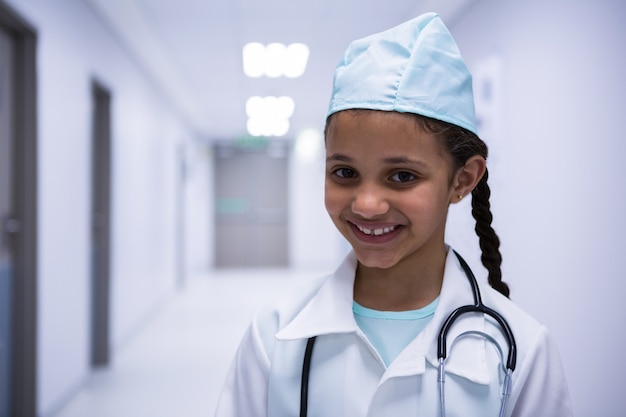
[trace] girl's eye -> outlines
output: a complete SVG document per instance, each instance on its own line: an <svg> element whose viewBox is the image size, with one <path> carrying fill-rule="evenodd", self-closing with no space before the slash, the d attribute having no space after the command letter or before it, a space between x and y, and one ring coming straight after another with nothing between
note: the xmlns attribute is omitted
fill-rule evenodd
<svg viewBox="0 0 626 417"><path fill-rule="evenodd" d="M415 180L417 178L416 175L409 172L404 171L400 171L392 175L390 178L392 181L397 182L403 183Z"/></svg>
<svg viewBox="0 0 626 417"><path fill-rule="evenodd" d="M338 177L345 179L352 178L356 177L356 171L350 168L339 168L333 171L333 173Z"/></svg>

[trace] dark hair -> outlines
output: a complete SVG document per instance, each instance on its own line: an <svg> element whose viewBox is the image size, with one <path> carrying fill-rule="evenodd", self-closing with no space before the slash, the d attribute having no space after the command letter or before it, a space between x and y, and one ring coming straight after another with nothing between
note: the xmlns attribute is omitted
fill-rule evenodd
<svg viewBox="0 0 626 417"><path fill-rule="evenodd" d="M508 285L502 281L502 274L501 269L502 257L499 249L500 241L495 231L491 225L493 218L490 207L490 196L491 192L487 182L488 178L487 170L472 193L472 215L476 221L475 230L479 238L479 243L482 253L481 260L488 272L488 282L492 287L505 296L509 298L510 291ZM488 155L487 145L475 134L466 129L453 124L411 113L421 128L435 136L440 142L442 148L450 158L452 166L451 174L463 167L470 157L479 155L486 159ZM366 114L372 110L352 109L349 111L358 114ZM326 121L325 136L328 131L330 123L333 118L331 114Z"/></svg>
<svg viewBox="0 0 626 417"><path fill-rule="evenodd" d="M499 292L508 297L510 293L508 285L502 281L502 273L501 269L502 257L499 249L500 241L491 224L493 219L490 207L490 198L491 192L488 183L488 169L472 192L472 215L476 221L475 230L479 238L479 243L482 253L481 260L488 272L488 283ZM488 155L487 145L475 134L456 125L418 115L414 115L421 127L441 140L441 144L451 158L453 173L463 167L468 159L475 155L479 155L486 159Z"/></svg>

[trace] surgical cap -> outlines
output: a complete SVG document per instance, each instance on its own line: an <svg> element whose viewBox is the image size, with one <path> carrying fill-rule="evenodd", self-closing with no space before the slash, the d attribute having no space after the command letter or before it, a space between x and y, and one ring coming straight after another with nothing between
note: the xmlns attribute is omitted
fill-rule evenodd
<svg viewBox="0 0 626 417"><path fill-rule="evenodd" d="M333 88L328 115L347 109L367 109L413 113L455 124L477 134L471 75L465 64L455 41L437 13L427 13L393 28L355 41L350 44L336 68L334 75Z"/></svg>

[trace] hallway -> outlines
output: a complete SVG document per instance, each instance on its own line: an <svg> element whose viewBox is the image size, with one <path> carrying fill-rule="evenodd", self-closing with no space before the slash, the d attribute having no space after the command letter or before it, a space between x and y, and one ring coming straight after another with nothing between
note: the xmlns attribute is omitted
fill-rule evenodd
<svg viewBox="0 0 626 417"><path fill-rule="evenodd" d="M219 393L239 341L255 310L278 296L303 279L309 279L324 274L317 271L268 270L228 270L212 272L210 276L196 276L189 279L185 288L169 299L115 355L110 368L94 371L82 389L53 417L205 417L213 415Z"/></svg>

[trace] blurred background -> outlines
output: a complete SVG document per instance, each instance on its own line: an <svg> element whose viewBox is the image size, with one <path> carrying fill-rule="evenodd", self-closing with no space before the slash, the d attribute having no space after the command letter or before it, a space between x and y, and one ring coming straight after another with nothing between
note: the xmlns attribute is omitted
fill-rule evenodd
<svg viewBox="0 0 626 417"><path fill-rule="evenodd" d="M490 177L494 225L502 240L504 278L512 287L512 299L550 329L562 355L576 416L623 416L620 394L626 382L626 358L611 351L623 347L625 275L622 260L626 232L623 160L626 150L623 132L626 62L626 3L620 0L542 1L507 2L492 0L351 0L298 2L283 0L0 0L0 417L212 416L219 390L239 340L255 310L304 280L333 271L348 249L328 219L323 206L323 126L334 68L349 41L394 26L428 10L439 12L456 39L473 74L480 133L490 147ZM468 200L451 208L447 239L484 279Z"/></svg>

